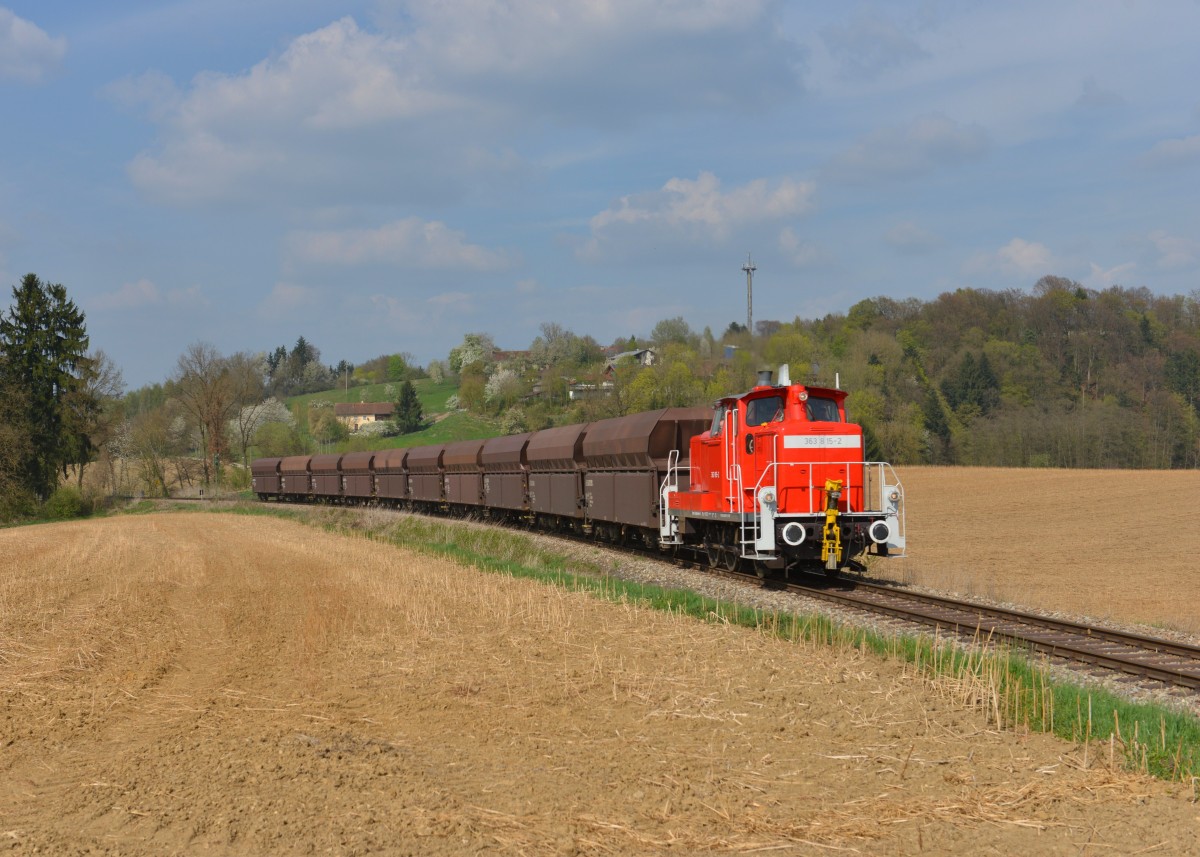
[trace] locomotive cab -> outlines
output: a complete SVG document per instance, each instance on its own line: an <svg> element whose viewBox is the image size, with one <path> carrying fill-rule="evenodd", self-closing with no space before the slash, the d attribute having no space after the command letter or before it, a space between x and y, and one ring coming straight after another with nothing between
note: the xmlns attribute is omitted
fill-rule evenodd
<svg viewBox="0 0 1200 857"><path fill-rule="evenodd" d="M691 439L689 490L671 492L664 483L664 505L671 513L663 518L662 538L669 543L683 543L688 535L702 543L741 545L740 559L754 560L817 561L833 572L866 551L881 555L898 555L904 548L902 488L888 464L865 461L862 427L846 421L846 392L838 389L791 383L784 365L778 384L771 384L768 371L749 392L717 401L709 430Z"/></svg>

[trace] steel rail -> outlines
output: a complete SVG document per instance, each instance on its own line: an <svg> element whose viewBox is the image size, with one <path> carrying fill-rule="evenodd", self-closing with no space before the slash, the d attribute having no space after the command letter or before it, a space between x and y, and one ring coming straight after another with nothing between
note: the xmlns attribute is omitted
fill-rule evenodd
<svg viewBox="0 0 1200 857"><path fill-rule="evenodd" d="M996 607L924 593L912 593L890 586L863 581L855 582L855 588L887 593L891 595L910 598L917 597L923 602L940 604L950 608L966 608L981 615L1001 619L1016 619L1024 623L1077 635L1140 648L1149 651L1173 654L1200 662L1200 646L1129 632L1071 621L1009 608Z"/></svg>
<svg viewBox="0 0 1200 857"><path fill-rule="evenodd" d="M1046 654L1176 686L1200 690L1200 647L1012 610L919 593L899 592L890 587L862 582L850 582L854 590L834 590L796 583L785 584L785 589L806 596L891 616L937 628L945 628L959 634L971 633L978 638L1000 639ZM868 597L854 594L860 587ZM1148 657L1159 662L1147 662Z"/></svg>

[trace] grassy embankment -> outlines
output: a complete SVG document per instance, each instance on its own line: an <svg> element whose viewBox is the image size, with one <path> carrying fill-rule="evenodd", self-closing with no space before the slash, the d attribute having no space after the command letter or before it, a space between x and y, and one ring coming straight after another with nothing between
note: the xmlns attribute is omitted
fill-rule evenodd
<svg viewBox="0 0 1200 857"><path fill-rule="evenodd" d="M359 510L294 508L248 502L229 509L238 514L273 515L297 520L335 532L358 535L463 563L478 569L532 579L617 601L628 600L699 619L751 627L787 640L804 639L854 647L905 660L964 705L979 707L998 728L1048 732L1082 745L1085 759L1122 759L1127 767L1169 780L1196 783L1200 775L1200 719L1156 704L1130 702L1102 689L1086 688L1051 678L1047 670L1018 653L975 653L927 636L886 635L838 623L819 615L773 613L708 598L686 590L673 590L612 578L603 564L583 562L534 544L525 534L499 528L467 526L453 521L417 516L365 513ZM144 503L142 510L156 508Z"/></svg>
<svg viewBox="0 0 1200 857"><path fill-rule="evenodd" d="M447 400L458 391L456 383L446 381L436 383L429 379L419 379L413 382L422 406L426 427L417 432L391 437L352 438L343 442L320 447L322 452L339 452L409 447L453 441L494 437L501 432L494 421L463 411L447 409ZM385 392L386 384L374 384L326 391L289 398L286 403L290 410L297 405L307 407L313 401L344 402L370 402L391 401ZM301 431L308 437L307 426L302 425Z"/></svg>

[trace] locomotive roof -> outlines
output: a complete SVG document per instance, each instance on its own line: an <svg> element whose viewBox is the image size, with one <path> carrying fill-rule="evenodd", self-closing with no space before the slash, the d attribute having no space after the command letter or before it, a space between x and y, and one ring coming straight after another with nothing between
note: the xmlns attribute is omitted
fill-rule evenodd
<svg viewBox="0 0 1200 857"><path fill-rule="evenodd" d="M717 400L716 404L752 398L756 398L766 394L794 389L805 391L811 395L836 399L840 401L846 398L848 393L843 390L799 383L794 383L787 386L765 385L756 386L745 393L723 397Z"/></svg>

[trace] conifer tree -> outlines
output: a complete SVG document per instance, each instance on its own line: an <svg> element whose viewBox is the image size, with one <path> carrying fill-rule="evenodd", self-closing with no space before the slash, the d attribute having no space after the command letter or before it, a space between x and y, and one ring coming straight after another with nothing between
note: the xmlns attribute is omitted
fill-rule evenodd
<svg viewBox="0 0 1200 857"><path fill-rule="evenodd" d="M29 451L23 458L20 469L26 485L38 497L44 499L54 490L59 469L77 458L89 441L72 432L78 421L70 419L67 408L90 410L80 373L87 365L88 340L84 314L67 296L65 287L60 284L46 284L30 272L13 291L14 304L0 319L0 350L3 354L2 366L7 382L23 390L26 396L28 421L32 428Z"/></svg>
<svg viewBox="0 0 1200 857"><path fill-rule="evenodd" d="M0 521L6 521L27 514L33 509L34 499L26 480L25 470L27 461L32 452L33 429L28 419L27 397L22 387L12 382L0 366Z"/></svg>
<svg viewBox="0 0 1200 857"><path fill-rule="evenodd" d="M423 414L422 407L412 382L406 380L401 386L395 406L394 420L402 434L410 433L420 429L423 422Z"/></svg>

